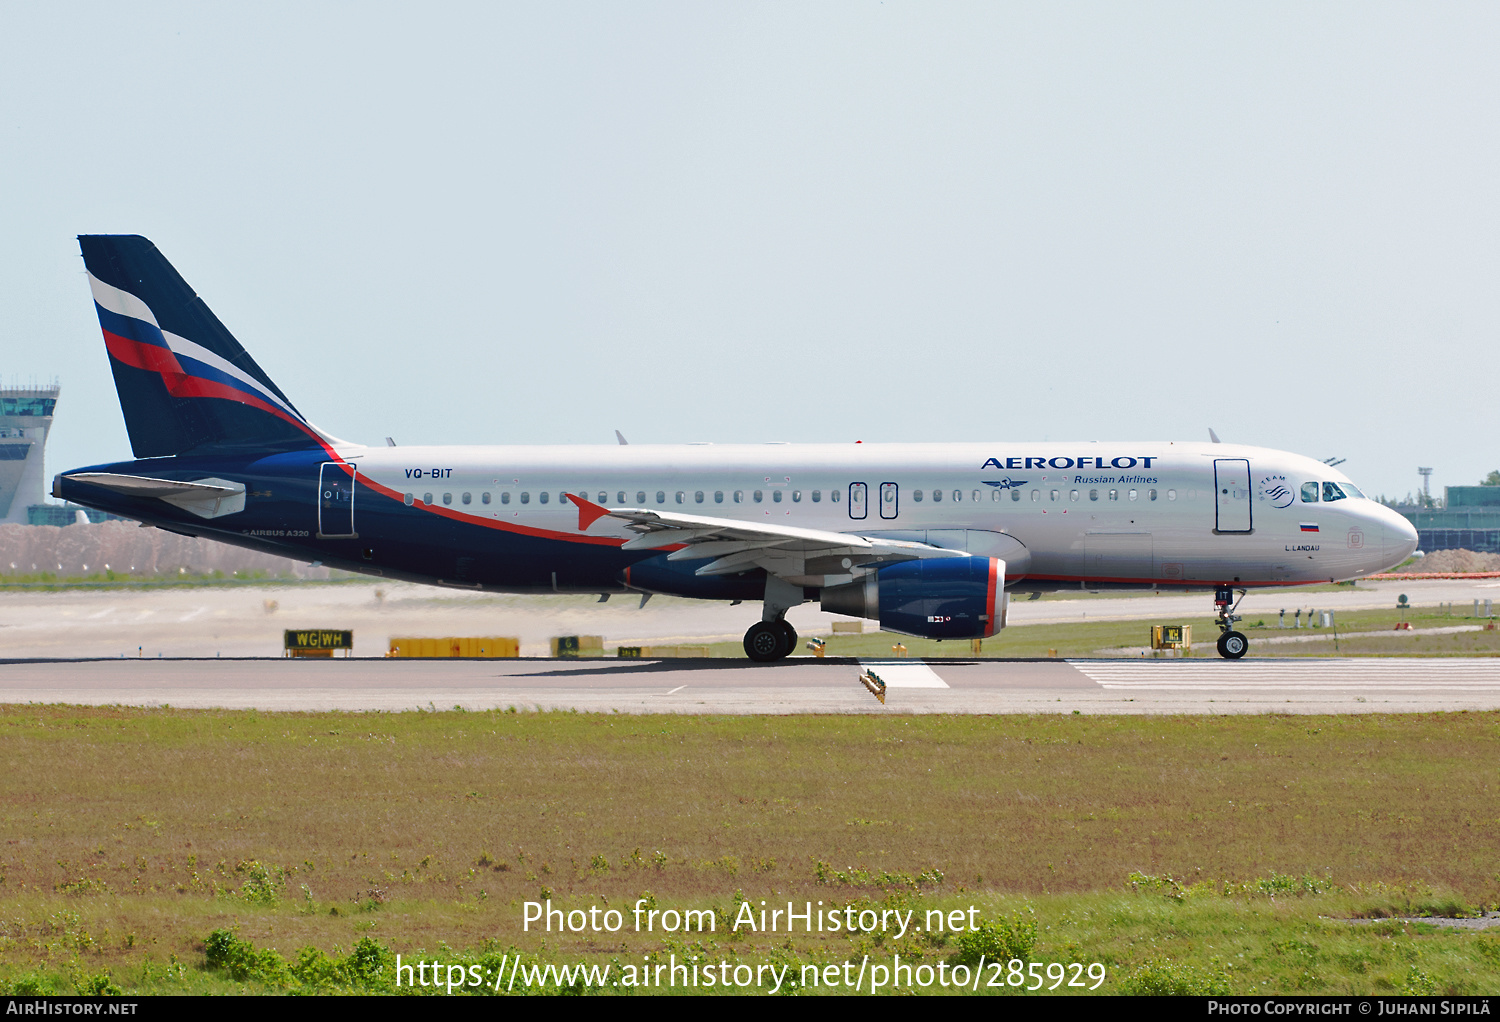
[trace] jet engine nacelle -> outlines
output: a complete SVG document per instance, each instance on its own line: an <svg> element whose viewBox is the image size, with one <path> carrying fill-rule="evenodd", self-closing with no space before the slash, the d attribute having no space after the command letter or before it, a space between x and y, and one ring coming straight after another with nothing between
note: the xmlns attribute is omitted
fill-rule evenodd
<svg viewBox="0 0 1500 1022"><path fill-rule="evenodd" d="M821 606L824 611L879 620L881 629L927 638L944 639L982 638L994 635L1003 627L1005 611L1005 562L995 558L973 557L947 557L907 561L887 566L858 581L821 590Z"/></svg>

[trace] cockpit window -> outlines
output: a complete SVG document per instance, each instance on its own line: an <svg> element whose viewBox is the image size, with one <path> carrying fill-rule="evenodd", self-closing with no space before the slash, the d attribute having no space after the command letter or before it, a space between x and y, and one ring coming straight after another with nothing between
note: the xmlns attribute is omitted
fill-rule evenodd
<svg viewBox="0 0 1500 1022"><path fill-rule="evenodd" d="M1302 485L1301 490L1301 501L1311 503L1319 501L1319 484L1316 482L1307 482Z"/></svg>
<svg viewBox="0 0 1500 1022"><path fill-rule="evenodd" d="M1339 484L1346 495L1350 497L1366 499L1362 491L1351 483L1346 482Z"/></svg>
<svg viewBox="0 0 1500 1022"><path fill-rule="evenodd" d="M1325 502L1338 500L1342 499L1346 496L1337 483L1331 482L1324 482L1322 485L1322 498Z"/></svg>

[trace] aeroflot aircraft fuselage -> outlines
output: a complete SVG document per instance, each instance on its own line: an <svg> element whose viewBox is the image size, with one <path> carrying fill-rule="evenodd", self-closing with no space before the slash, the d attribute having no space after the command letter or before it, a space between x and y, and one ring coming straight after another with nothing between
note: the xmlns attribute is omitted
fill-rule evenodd
<svg viewBox="0 0 1500 1022"><path fill-rule="evenodd" d="M144 238L81 238L136 460L63 473L54 495L177 531L384 577L499 592L648 593L763 602L763 618L746 633L746 649L757 660L785 656L797 640L783 618L788 607L816 599L829 611L876 618L887 629L937 638L993 636L1004 623L1006 592L1114 588L1215 590L1226 657L1242 656L1246 647L1227 610L1233 589L1353 579L1397 563L1415 549L1416 535L1405 519L1366 497L1338 471L1299 455L1227 444L1160 443L628 445L551 447L368 447L341 442L309 425Z"/></svg>

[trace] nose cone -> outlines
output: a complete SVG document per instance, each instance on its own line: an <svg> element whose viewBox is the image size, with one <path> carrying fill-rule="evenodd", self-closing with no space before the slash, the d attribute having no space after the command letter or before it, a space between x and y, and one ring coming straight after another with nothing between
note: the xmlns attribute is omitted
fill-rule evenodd
<svg viewBox="0 0 1500 1022"><path fill-rule="evenodd" d="M1418 543L1418 534L1416 529L1405 517L1386 507L1377 505L1376 510L1380 513L1383 537L1383 567L1392 567L1402 562L1414 552Z"/></svg>

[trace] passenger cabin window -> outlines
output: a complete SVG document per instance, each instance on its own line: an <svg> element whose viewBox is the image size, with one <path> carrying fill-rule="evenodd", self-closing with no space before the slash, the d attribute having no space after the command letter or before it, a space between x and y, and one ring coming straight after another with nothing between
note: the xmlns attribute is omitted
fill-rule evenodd
<svg viewBox="0 0 1500 1022"><path fill-rule="evenodd" d="M1054 489L1050 491L1050 499L1052 502L1056 502L1059 500L1060 492L1059 490Z"/></svg>
<svg viewBox="0 0 1500 1022"><path fill-rule="evenodd" d="M529 491L523 491L520 495L520 503L524 505L529 503L530 499Z"/></svg>
<svg viewBox="0 0 1500 1022"><path fill-rule="evenodd" d="M602 491L597 493L597 503L602 505L607 503L607 493Z"/></svg>
<svg viewBox="0 0 1500 1022"><path fill-rule="evenodd" d="M1138 496L1138 491L1135 489L1130 489L1128 492L1128 498L1131 502L1137 500Z"/></svg>
<svg viewBox="0 0 1500 1022"><path fill-rule="evenodd" d="M714 496L714 502L721 505L724 501L724 491L715 491Z"/></svg>
<svg viewBox="0 0 1500 1022"><path fill-rule="evenodd" d="M487 491L482 493L481 498L481 503L488 506L491 502L491 493Z"/></svg>
<svg viewBox="0 0 1500 1022"><path fill-rule="evenodd" d="M980 499L980 492L977 490L971 492L971 500L977 503Z"/></svg>
<svg viewBox="0 0 1500 1022"><path fill-rule="evenodd" d="M801 502L801 490L792 490L792 498L793 502Z"/></svg>
<svg viewBox="0 0 1500 1022"><path fill-rule="evenodd" d="M639 505L644 505L647 498L645 491L638 491L636 497L636 503Z"/></svg>
<svg viewBox="0 0 1500 1022"><path fill-rule="evenodd" d="M1021 498L1021 492L1017 489L1011 489L1011 498L1013 502L1019 502ZM999 490L993 490L993 499L998 500L1000 492Z"/></svg>
<svg viewBox="0 0 1500 1022"><path fill-rule="evenodd" d="M755 503L761 503L763 500L763 491L757 490L753 492L752 498Z"/></svg>
<svg viewBox="0 0 1500 1022"><path fill-rule="evenodd" d="M1325 502L1340 500L1345 499L1346 495L1337 483L1331 482L1324 482L1322 485L1322 497Z"/></svg>
<svg viewBox="0 0 1500 1022"><path fill-rule="evenodd" d="M704 503L705 497L704 491L695 491L695 503L701 504Z"/></svg>
<svg viewBox="0 0 1500 1022"><path fill-rule="evenodd" d="M1080 498L1080 491L1076 490L1070 490L1070 495L1069 499L1073 502L1077 502Z"/></svg>
<svg viewBox="0 0 1500 1022"><path fill-rule="evenodd" d="M963 498L961 490L954 490L952 494L952 498L954 502L961 502Z"/></svg>
<svg viewBox="0 0 1500 1022"><path fill-rule="evenodd" d="M1169 501L1175 501L1177 498L1177 491L1174 489L1168 489L1167 493L1167 497Z"/></svg>
<svg viewBox="0 0 1500 1022"><path fill-rule="evenodd" d="M860 520L866 519L868 514L867 499L867 484L859 482L849 484L849 503L848 514L851 519Z"/></svg>
<svg viewBox="0 0 1500 1022"><path fill-rule="evenodd" d="M551 495L545 491L539 492L539 502L542 504L548 504Z"/></svg>
<svg viewBox="0 0 1500 1022"><path fill-rule="evenodd" d="M1114 489L1110 489L1108 492L1108 499L1111 501L1118 501L1119 497L1118 490Z"/></svg>
<svg viewBox="0 0 1500 1022"><path fill-rule="evenodd" d="M444 505L451 505L453 498L451 493L444 493L442 498Z"/></svg>
<svg viewBox="0 0 1500 1022"><path fill-rule="evenodd" d="M922 490L918 489L913 491L913 500L916 502L922 502L924 498Z"/></svg>
<svg viewBox="0 0 1500 1022"><path fill-rule="evenodd" d="M684 491L676 491L675 496L675 501L678 505L684 503L685 495Z"/></svg>
<svg viewBox="0 0 1500 1022"><path fill-rule="evenodd" d="M429 492L430 493L424 493L423 498L423 503L429 505L433 504L433 494Z"/></svg>
<svg viewBox="0 0 1500 1022"><path fill-rule="evenodd" d="M811 496L812 502L821 502L821 491L816 489L811 492Z"/></svg>
<svg viewBox="0 0 1500 1022"><path fill-rule="evenodd" d="M743 503L744 495L744 491L736 490L733 494L733 502L737 504Z"/></svg>
<svg viewBox="0 0 1500 1022"><path fill-rule="evenodd" d="M782 501L783 491L779 489L772 490L772 497L773 501L778 503Z"/></svg>
<svg viewBox="0 0 1500 1022"><path fill-rule="evenodd" d="M1089 492L1089 499L1092 501L1096 501L1100 498L1098 497L1099 491L1096 489L1091 489Z"/></svg>
<svg viewBox="0 0 1500 1022"><path fill-rule="evenodd" d="M934 502L939 502L943 499L942 490L932 490L932 498Z"/></svg>
<svg viewBox="0 0 1500 1022"><path fill-rule="evenodd" d="M472 495L469 491L462 494L461 500L464 505L468 505L472 503Z"/></svg>
<svg viewBox="0 0 1500 1022"><path fill-rule="evenodd" d="M558 503L563 504L567 503L567 494L564 490L564 492L559 492L558 497Z"/></svg>
<svg viewBox="0 0 1500 1022"><path fill-rule="evenodd" d="M409 506L414 504L414 495L410 493L405 493L403 497L404 504Z"/></svg>
<svg viewBox="0 0 1500 1022"><path fill-rule="evenodd" d="M508 505L510 502L511 495L509 491L503 491L500 496L500 500L502 504Z"/></svg>
<svg viewBox="0 0 1500 1022"><path fill-rule="evenodd" d="M1301 501L1310 503L1318 502L1319 498L1319 484L1316 482L1307 482L1302 485L1301 490Z"/></svg>
<svg viewBox="0 0 1500 1022"><path fill-rule="evenodd" d="M1038 502L1040 498L1040 491L1035 489L1031 490L1031 498L1032 502Z"/></svg>
<svg viewBox="0 0 1500 1022"><path fill-rule="evenodd" d="M656 503L661 504L665 503L666 496L664 491L656 491Z"/></svg>
<svg viewBox="0 0 1500 1022"><path fill-rule="evenodd" d="M831 501L836 503L841 501L841 492L837 490L829 492Z"/></svg>
<svg viewBox="0 0 1500 1022"><path fill-rule="evenodd" d="M626 503L626 495L625 491L618 491L617 495L618 503L622 505Z"/></svg>

